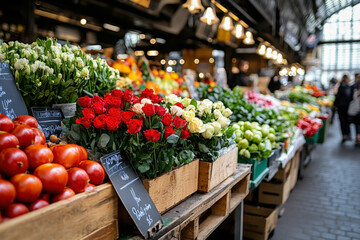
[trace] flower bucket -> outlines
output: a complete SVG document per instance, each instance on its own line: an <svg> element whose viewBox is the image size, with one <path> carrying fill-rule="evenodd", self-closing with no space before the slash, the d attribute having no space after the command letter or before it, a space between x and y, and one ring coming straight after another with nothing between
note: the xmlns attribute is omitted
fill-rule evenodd
<svg viewBox="0 0 360 240"><path fill-rule="evenodd" d="M76 110L76 103L65 103L63 104L54 104L51 106L55 109L60 109L62 112L64 116L64 118L70 118L74 116L75 116Z"/></svg>
<svg viewBox="0 0 360 240"><path fill-rule="evenodd" d="M150 180L146 179L143 179L142 182L145 188L148 192L154 203L158 211L162 214L178 204L197 191L198 183L199 164L199 160L195 158L191 163L187 164L167 173L160 175L160 176Z"/></svg>

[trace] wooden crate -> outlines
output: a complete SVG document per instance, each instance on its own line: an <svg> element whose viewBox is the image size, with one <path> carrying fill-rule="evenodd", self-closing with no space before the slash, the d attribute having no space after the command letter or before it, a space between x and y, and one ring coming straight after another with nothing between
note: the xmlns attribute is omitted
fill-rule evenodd
<svg viewBox="0 0 360 240"><path fill-rule="evenodd" d="M288 198L290 194L291 188L291 179L292 181L291 173L293 160L290 160L286 165L284 169L279 169L277 173L270 182L261 182L259 186L258 195L258 202L264 204L281 205L285 203Z"/></svg>
<svg viewBox="0 0 360 240"><path fill-rule="evenodd" d="M93 191L78 194L69 199L58 202L44 208L37 210L16 218L0 224L0 238L3 240L12 240L25 239L29 240L50 239L56 240L65 239L80 239L84 240L97 239L106 239L110 240L117 239L119 235L118 230L118 197L111 184L107 183L96 187Z"/></svg>
<svg viewBox="0 0 360 240"><path fill-rule="evenodd" d="M223 155L219 157L216 161L212 162L208 162L202 161L199 162L199 171L198 190L202 192L209 192L226 179L233 174L236 170L237 165L238 149L236 146L235 148Z"/></svg>
<svg viewBox="0 0 360 240"><path fill-rule="evenodd" d="M145 188L148 192L154 203L157 209L161 214L165 212L173 207L197 191L198 185L199 164L199 160L197 159L190 163L174 170L170 172L164 174L154 179L148 180L146 179L142 180L143 184Z"/></svg>
<svg viewBox="0 0 360 240"><path fill-rule="evenodd" d="M244 237L249 239L256 240L267 240L270 234L275 228L277 224L278 216L278 209L260 207L258 206L245 205L244 210Z"/></svg>

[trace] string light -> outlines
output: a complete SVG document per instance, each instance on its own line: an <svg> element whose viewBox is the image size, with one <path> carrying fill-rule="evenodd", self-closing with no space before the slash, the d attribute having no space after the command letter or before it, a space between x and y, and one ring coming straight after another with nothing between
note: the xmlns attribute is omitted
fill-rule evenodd
<svg viewBox="0 0 360 240"><path fill-rule="evenodd" d="M269 59L272 57L272 49L273 48L269 47L266 49L266 53L265 57Z"/></svg>
<svg viewBox="0 0 360 240"><path fill-rule="evenodd" d="M83 17L80 21L81 26L82 25L85 25L87 22L88 21L84 18Z"/></svg>
<svg viewBox="0 0 360 240"><path fill-rule="evenodd" d="M233 22L230 16L226 15L225 15L222 20L219 26L219 30L220 29L227 31L231 31L233 28Z"/></svg>
<svg viewBox="0 0 360 240"><path fill-rule="evenodd" d="M244 29L242 25L241 26L240 22L237 22L233 31L233 35L238 39L240 39L244 37Z"/></svg>
<svg viewBox="0 0 360 240"><path fill-rule="evenodd" d="M281 64L283 61L283 57L281 53L280 52L277 56L277 63Z"/></svg>
<svg viewBox="0 0 360 240"><path fill-rule="evenodd" d="M260 44L258 48L257 53L260 55L265 55L266 51L266 46L264 44Z"/></svg>
<svg viewBox="0 0 360 240"><path fill-rule="evenodd" d="M245 34L245 39L243 41L244 44L251 45L255 43L255 41L254 41L252 33L249 31L248 30Z"/></svg>
<svg viewBox="0 0 360 240"><path fill-rule="evenodd" d="M166 60L165 59L161 59L160 62L163 66L164 65L166 64Z"/></svg>
<svg viewBox="0 0 360 240"><path fill-rule="evenodd" d="M210 64L214 63L214 58L210 58L209 61L209 63L212 63Z"/></svg>
<svg viewBox="0 0 360 240"><path fill-rule="evenodd" d="M197 59L194 59L194 63L197 64L199 64L199 59L195 58Z"/></svg>
<svg viewBox="0 0 360 240"><path fill-rule="evenodd" d="M273 50L272 53L272 57L275 61L277 58L278 53L277 50Z"/></svg>
<svg viewBox="0 0 360 240"><path fill-rule="evenodd" d="M201 3L201 0L187 0L182 6L183 8L187 8L190 13L193 14L199 13L203 11L204 9L204 8Z"/></svg>
<svg viewBox="0 0 360 240"><path fill-rule="evenodd" d="M179 62L182 66L185 62L185 60L184 59L180 59Z"/></svg>
<svg viewBox="0 0 360 240"><path fill-rule="evenodd" d="M155 38L151 38L153 39L150 39L150 43L152 44L156 44L156 42L157 42Z"/></svg>

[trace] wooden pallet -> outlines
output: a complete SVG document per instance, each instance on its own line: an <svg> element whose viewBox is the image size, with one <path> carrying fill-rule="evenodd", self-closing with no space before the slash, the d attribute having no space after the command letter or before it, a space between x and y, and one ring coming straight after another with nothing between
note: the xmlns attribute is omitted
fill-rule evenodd
<svg viewBox="0 0 360 240"><path fill-rule="evenodd" d="M205 194L200 193L196 193L186 200L162 215L164 222L166 222L165 226L155 235L154 239L159 239L163 240L167 239L206 239L235 209L247 195L249 191L250 173L250 167L238 163L235 173L215 188L210 192ZM143 239L138 236L126 239Z"/></svg>

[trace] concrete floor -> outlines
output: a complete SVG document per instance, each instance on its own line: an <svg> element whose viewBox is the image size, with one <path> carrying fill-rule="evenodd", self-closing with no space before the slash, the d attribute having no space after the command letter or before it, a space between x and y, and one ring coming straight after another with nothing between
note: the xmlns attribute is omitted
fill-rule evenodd
<svg viewBox="0 0 360 240"><path fill-rule="evenodd" d="M304 175L303 180L298 180L297 184L284 206L285 211L282 217L278 219L278 225L271 240L319 240L323 239L346 240L360 239L360 147L355 147L354 142L340 143L341 139L341 135L338 121L336 120L332 126L330 126L328 138L323 145L319 145L312 151L312 161L304 171Z"/></svg>

